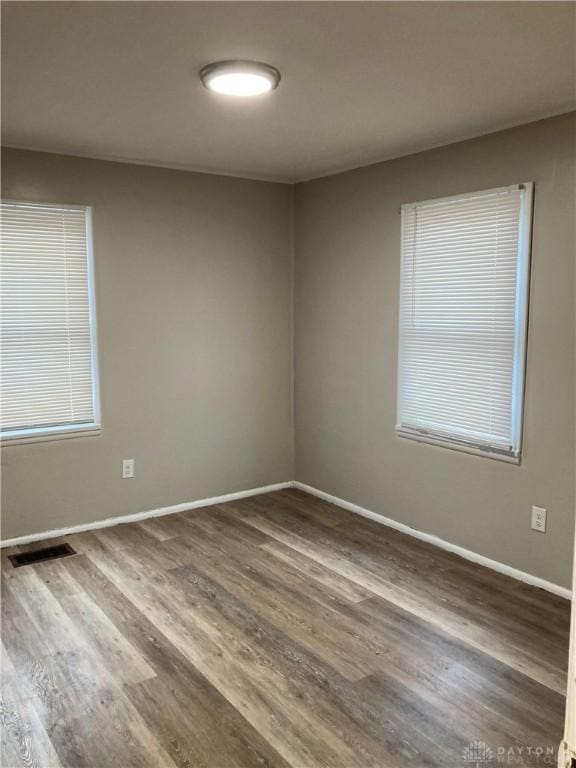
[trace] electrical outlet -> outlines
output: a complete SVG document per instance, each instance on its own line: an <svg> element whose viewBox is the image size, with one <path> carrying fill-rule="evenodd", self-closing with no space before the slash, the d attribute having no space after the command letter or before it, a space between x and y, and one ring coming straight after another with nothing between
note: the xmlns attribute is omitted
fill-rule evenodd
<svg viewBox="0 0 576 768"><path fill-rule="evenodd" d="M531 528L536 531L544 533L546 532L547 513L547 509L536 506L532 506L532 513Z"/></svg>
<svg viewBox="0 0 576 768"><path fill-rule="evenodd" d="M122 462L122 478L125 479L134 478L134 459L124 459Z"/></svg>

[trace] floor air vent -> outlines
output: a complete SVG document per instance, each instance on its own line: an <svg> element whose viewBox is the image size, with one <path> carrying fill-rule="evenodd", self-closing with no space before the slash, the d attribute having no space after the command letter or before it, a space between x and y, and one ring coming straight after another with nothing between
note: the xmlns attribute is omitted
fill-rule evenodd
<svg viewBox="0 0 576 768"><path fill-rule="evenodd" d="M8 556L14 567L19 567L40 562L77 554L73 548L68 544L61 544L43 548L28 552L11 555Z"/></svg>

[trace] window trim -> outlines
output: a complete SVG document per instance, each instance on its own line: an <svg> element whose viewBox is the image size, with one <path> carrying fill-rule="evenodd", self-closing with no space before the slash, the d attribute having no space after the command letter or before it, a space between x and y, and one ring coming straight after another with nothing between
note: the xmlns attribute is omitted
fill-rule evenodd
<svg viewBox="0 0 576 768"><path fill-rule="evenodd" d="M400 420L400 335L398 335L397 408L395 431L398 437L454 450L517 465L521 463L523 436L527 356L533 216L534 182L525 182L516 184L476 191L459 195L453 195L405 204L401 206L401 213L419 206L450 200L460 200L484 194L495 193L510 190L526 190L525 203L521 209L519 224L514 346L514 365L512 379L512 396L513 400L511 434L512 443L517 447L506 450L489 444L454 436L403 425ZM402 242L401 238L401 275L403 259Z"/></svg>
<svg viewBox="0 0 576 768"><path fill-rule="evenodd" d="M102 429L100 399L99 357L94 260L92 214L92 206L77 204L43 203L45 202L8 198L2 198L1 203L25 206L33 208L49 208L85 211L86 239L87 284L91 349L93 421L89 422L44 426L0 431L0 444L2 448L14 445L100 435Z"/></svg>
<svg viewBox="0 0 576 768"><path fill-rule="evenodd" d="M10 436L2 437L1 444L2 448L9 446L40 442L50 442L64 439L68 439L82 437L101 436L101 426L93 423L85 423L87 424L66 425L54 427L43 427L24 430L14 430Z"/></svg>
<svg viewBox="0 0 576 768"><path fill-rule="evenodd" d="M521 460L521 456L501 451L477 444L469 443L464 441L460 442L454 438L441 438L428 433L397 426L396 431L397 436L402 439L406 439L435 446L446 448L460 452L513 464L519 465Z"/></svg>

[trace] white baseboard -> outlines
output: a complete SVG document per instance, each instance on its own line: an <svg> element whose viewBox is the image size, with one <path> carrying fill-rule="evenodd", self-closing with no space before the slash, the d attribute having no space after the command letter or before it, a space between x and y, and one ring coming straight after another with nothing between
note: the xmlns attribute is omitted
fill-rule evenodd
<svg viewBox="0 0 576 768"><path fill-rule="evenodd" d="M543 589L566 599L570 600L572 596L570 589L566 588L484 556L442 539L434 535L426 533L367 509L295 480L292 486L347 510L365 517L448 551L456 554L463 558L536 587Z"/></svg>
<svg viewBox="0 0 576 768"><path fill-rule="evenodd" d="M104 519L78 525L45 531L0 541L0 548L25 544L75 533L79 533L97 529L115 526L120 524L137 522L151 518L182 512L188 510L228 502L293 487L292 481L280 483L198 500L121 516Z"/></svg>
<svg viewBox="0 0 576 768"><path fill-rule="evenodd" d="M148 519L227 502L289 488L294 487L355 513L456 554L466 559L531 585L545 590L567 599L571 599L572 595L570 590L538 577L514 568L424 532L300 482L295 480L270 485L150 510L37 533L0 541L0 548L25 544L72 534L128 523L137 522Z"/></svg>

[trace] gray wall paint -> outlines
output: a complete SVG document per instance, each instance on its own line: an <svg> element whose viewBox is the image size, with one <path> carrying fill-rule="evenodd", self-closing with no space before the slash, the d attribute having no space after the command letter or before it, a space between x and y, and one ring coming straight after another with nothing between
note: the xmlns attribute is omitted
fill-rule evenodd
<svg viewBox="0 0 576 768"><path fill-rule="evenodd" d="M558 584L569 586L574 508L574 114L297 186L286 186L12 150L4 151L4 197L93 205L103 424L102 436L5 448L2 452L3 538L135 512L290 479L296 479ZM394 434L401 203L529 180L536 181L534 237L523 460L520 467L399 439ZM549 531L543 536L528 528L532 503L549 508ZM292 313L295 321L296 471L293 465L292 414ZM120 480L121 458L136 458L136 478ZM292 296L292 249L296 250L294 306Z"/></svg>
<svg viewBox="0 0 576 768"><path fill-rule="evenodd" d="M296 409L296 479L482 554L564 586L570 585L574 511L574 184L575 176L574 115L569 115L297 186L296 195L296 285L295 289ZM520 467L402 439L395 436L400 229L399 206L404 203L532 180L536 183L523 459ZM549 509L548 532L544 535L530 531L530 510L533 503Z"/></svg>
<svg viewBox="0 0 576 768"><path fill-rule="evenodd" d="M3 152L3 197L20 199L93 205L94 242L103 427L101 436L8 447L2 450L2 539L131 513L292 479L292 452L290 187L280 185L13 150ZM136 478L127 481L120 478L122 457L136 458Z"/></svg>

